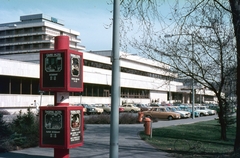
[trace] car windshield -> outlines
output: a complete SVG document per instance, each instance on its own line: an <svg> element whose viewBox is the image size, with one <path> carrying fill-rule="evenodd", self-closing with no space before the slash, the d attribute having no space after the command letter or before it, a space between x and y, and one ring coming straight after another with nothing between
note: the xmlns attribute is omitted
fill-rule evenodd
<svg viewBox="0 0 240 158"><path fill-rule="evenodd" d="M176 107L174 108L178 111L181 111L181 108L180 107Z"/></svg>
<svg viewBox="0 0 240 158"><path fill-rule="evenodd" d="M90 106L87 104L82 104L82 106L86 108Z"/></svg>
<svg viewBox="0 0 240 158"><path fill-rule="evenodd" d="M166 110L169 111L175 112L177 110L175 108L171 107L172 108L168 107L167 106Z"/></svg>
<svg viewBox="0 0 240 158"><path fill-rule="evenodd" d="M200 107L201 110L205 110L207 108L205 107Z"/></svg>
<svg viewBox="0 0 240 158"><path fill-rule="evenodd" d="M94 104L89 105L92 107L96 107L96 105Z"/></svg>
<svg viewBox="0 0 240 158"><path fill-rule="evenodd" d="M167 108L161 108L161 111L167 112L171 112L171 110L168 106Z"/></svg>

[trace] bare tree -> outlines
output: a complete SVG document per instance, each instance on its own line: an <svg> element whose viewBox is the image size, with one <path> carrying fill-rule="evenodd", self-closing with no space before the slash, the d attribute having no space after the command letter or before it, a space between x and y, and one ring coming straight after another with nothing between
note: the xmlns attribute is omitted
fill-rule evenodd
<svg viewBox="0 0 240 158"><path fill-rule="evenodd" d="M226 140L227 138L226 131L228 123L227 120L227 111L229 104L228 99L223 95L224 89L227 85L227 79L231 75L228 70L237 65L239 59L236 53L240 54L240 44L238 38L240 8L237 0L228 1L204 0L193 0L180 1L176 0L175 3L166 1L150 0L139 0L135 1L129 0L123 0L121 4L122 6L122 14L124 17L124 26L129 26L122 29L124 33L132 33L131 36L125 34L122 42L122 46L129 44L145 56L152 59L165 63L171 66L173 70L178 72L182 78L191 78L196 82L206 87L214 92L218 99L219 107L219 119L221 127L221 139ZM240 138L240 120L237 125L236 141L235 146L235 151L239 150ZM162 4L169 4L170 12L166 14ZM238 85L237 97L240 95L239 84ZM240 79L240 72L238 72L237 78ZM236 116L240 118L239 113L239 109ZM237 44L237 53L236 51Z"/></svg>
<svg viewBox="0 0 240 158"><path fill-rule="evenodd" d="M229 0L230 5L231 7L232 19L232 23L233 23L236 40L237 56L237 81L238 81L240 80L240 45L240 24L239 26L240 18L240 5L238 0ZM240 84L239 82L237 82L237 117L237 122L236 137L234 147L234 151L238 153L240 153ZM218 4L221 5L221 4L222 3Z"/></svg>

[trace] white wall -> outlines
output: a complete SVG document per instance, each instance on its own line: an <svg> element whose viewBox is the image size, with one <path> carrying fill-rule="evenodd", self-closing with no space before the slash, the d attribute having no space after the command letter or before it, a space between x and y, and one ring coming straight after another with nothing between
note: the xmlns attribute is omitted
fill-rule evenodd
<svg viewBox="0 0 240 158"><path fill-rule="evenodd" d="M150 94L151 101L154 100L152 101L159 100L159 103L163 102L164 100L166 103L167 99L167 92L164 92L152 91Z"/></svg>

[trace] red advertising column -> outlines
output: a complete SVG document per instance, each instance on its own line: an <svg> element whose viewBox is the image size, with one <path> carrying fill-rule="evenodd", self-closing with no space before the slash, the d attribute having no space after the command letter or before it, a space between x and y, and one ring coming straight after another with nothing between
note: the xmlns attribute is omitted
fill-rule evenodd
<svg viewBox="0 0 240 158"><path fill-rule="evenodd" d="M54 105L57 106L69 106L69 92L55 92L54 97ZM69 49L69 37L67 36L57 36L56 38L55 36L54 48L55 50L68 49ZM54 148L54 158L69 158L69 149L64 149Z"/></svg>
<svg viewBox="0 0 240 158"><path fill-rule="evenodd" d="M56 36L55 39L54 48L55 50L62 49L69 49L69 37L67 36Z"/></svg>
<svg viewBox="0 0 240 158"><path fill-rule="evenodd" d="M69 92L83 92L83 53L73 50L69 49L69 36L56 36L55 41L54 50L46 50L40 51L40 89L43 91L47 91L54 92L54 106L50 106L40 107L40 147L47 147L54 148L54 158L69 158L69 149L71 148L78 147L83 145L83 129L84 125L83 116L83 108L79 106L69 106Z"/></svg>
<svg viewBox="0 0 240 158"><path fill-rule="evenodd" d="M54 97L54 101L55 101L54 105L57 106L69 106L69 92L55 92ZM69 37L67 36L56 36L55 38L54 49L57 50L65 49L69 49Z"/></svg>

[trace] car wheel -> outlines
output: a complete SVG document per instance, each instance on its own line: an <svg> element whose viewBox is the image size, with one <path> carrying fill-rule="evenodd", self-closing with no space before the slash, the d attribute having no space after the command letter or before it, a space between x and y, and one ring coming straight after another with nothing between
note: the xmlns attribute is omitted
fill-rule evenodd
<svg viewBox="0 0 240 158"><path fill-rule="evenodd" d="M172 116L168 116L168 120L173 120L173 117Z"/></svg>
<svg viewBox="0 0 240 158"><path fill-rule="evenodd" d="M136 111L132 110L129 112L133 113Z"/></svg>
<svg viewBox="0 0 240 158"><path fill-rule="evenodd" d="M204 116L203 113L200 113L200 117L203 117Z"/></svg>

